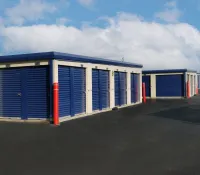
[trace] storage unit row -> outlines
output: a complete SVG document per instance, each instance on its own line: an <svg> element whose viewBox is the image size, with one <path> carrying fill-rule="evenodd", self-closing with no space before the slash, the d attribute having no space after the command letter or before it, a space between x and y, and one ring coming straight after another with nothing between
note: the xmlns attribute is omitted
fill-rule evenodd
<svg viewBox="0 0 200 175"><path fill-rule="evenodd" d="M142 102L142 73L141 75L142 65L123 62L112 61L104 59L86 57L82 56L52 52L48 52L44 53L30 54L7 56L0 56L0 118L9 118L22 120L37 119L52 120L57 105L59 116L59 120L62 121L75 117L83 116L102 111L109 110L115 107L121 107L129 105L137 104ZM52 95L56 91L58 91L58 98ZM58 84L55 89L54 84Z"/></svg>
<svg viewBox="0 0 200 175"><path fill-rule="evenodd" d="M196 94L197 86L197 75L196 71L184 69L177 69L175 70L146 70L142 72L143 76L142 78L142 82L144 82L146 87L146 96L150 98L179 98L186 97L187 95L187 90L189 90L189 94L191 98L193 96ZM187 81L189 84L189 89L187 83Z"/></svg>

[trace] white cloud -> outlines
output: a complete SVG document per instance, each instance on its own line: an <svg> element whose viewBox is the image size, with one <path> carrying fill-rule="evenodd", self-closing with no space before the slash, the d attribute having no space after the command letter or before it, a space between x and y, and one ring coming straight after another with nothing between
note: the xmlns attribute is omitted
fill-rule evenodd
<svg viewBox="0 0 200 175"><path fill-rule="evenodd" d="M178 21L180 18L182 14L182 12L178 9L176 5L176 1L169 1L171 2L167 2L165 5L165 10L160 12L155 13L155 17L162 20L167 22L174 23L178 22Z"/></svg>
<svg viewBox="0 0 200 175"><path fill-rule="evenodd" d="M108 58L111 59L120 60L123 56L126 61L135 62L144 64L145 68L188 68L199 69L200 63L199 57L200 55L200 32L195 28L187 23L165 24L150 22L143 20L134 15L124 13L120 13L117 17L109 18L110 25L104 28L87 26L80 29L72 26L67 27L59 25L36 25L23 27L17 26L9 27L5 27L1 33L4 37L4 51L9 53L10 51L23 52L57 51L71 53Z"/></svg>
<svg viewBox="0 0 200 175"><path fill-rule="evenodd" d="M93 5L94 1L95 0L78 0L79 3L84 6L88 6L86 7Z"/></svg>
<svg viewBox="0 0 200 175"><path fill-rule="evenodd" d="M57 8L53 5L42 0L20 0L20 3L15 6L11 8L6 9L5 14L6 15L8 19L8 23L19 25L22 25L26 20L29 21L36 21L43 18L43 15L46 13L51 13L55 11L56 9Z"/></svg>
<svg viewBox="0 0 200 175"><path fill-rule="evenodd" d="M70 21L70 20L64 17L60 17L62 18L58 18L56 21L56 24L60 25L64 25L68 22Z"/></svg>

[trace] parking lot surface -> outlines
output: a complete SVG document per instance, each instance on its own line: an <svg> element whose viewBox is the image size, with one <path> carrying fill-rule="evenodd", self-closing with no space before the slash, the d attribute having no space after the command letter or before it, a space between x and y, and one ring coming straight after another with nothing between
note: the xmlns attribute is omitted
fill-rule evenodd
<svg viewBox="0 0 200 175"><path fill-rule="evenodd" d="M87 117L66 122L57 127L46 124L11 123L0 122L0 174L5 175L13 175L17 174L24 175L189 175L200 174L200 95L191 99L173 100L153 100L143 104L118 110L103 113Z"/></svg>

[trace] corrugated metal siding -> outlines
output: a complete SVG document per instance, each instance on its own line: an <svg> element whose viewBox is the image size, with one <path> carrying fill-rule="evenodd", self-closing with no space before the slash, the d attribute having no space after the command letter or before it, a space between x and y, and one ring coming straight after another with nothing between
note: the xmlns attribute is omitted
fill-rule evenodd
<svg viewBox="0 0 200 175"><path fill-rule="evenodd" d="M131 103L135 103L139 101L139 94L140 96L139 91L139 85L140 87L139 82L139 74L131 73Z"/></svg>
<svg viewBox="0 0 200 175"><path fill-rule="evenodd" d="M49 71L47 66L43 66L39 67L31 67L25 68L26 75L26 92L25 97L26 99L22 98L25 103L23 105L23 109L25 105L26 116L23 117L28 118L48 118L49 114L49 84L48 71Z"/></svg>
<svg viewBox="0 0 200 175"><path fill-rule="evenodd" d="M84 113L86 110L86 80L85 82L86 76L85 69L83 68L77 68L73 67L75 68L70 68L73 69L73 83L71 84L73 89L74 106L73 109L75 110L72 112L72 116L78 114Z"/></svg>
<svg viewBox="0 0 200 175"><path fill-rule="evenodd" d="M59 76L59 111L60 117L73 116L77 114L84 113L86 109L86 105L85 86L85 70L84 68L72 67L63 66L59 66L58 70Z"/></svg>
<svg viewBox="0 0 200 175"><path fill-rule="evenodd" d="M101 101L100 105L100 109L104 109L109 108L110 104L109 106L110 102L110 95L109 91L110 93L109 89L110 85L109 80L109 71L104 70L100 70L99 72L100 78L100 103Z"/></svg>
<svg viewBox="0 0 200 175"><path fill-rule="evenodd" d="M37 118L49 118L49 101L48 94L49 90L48 73L48 66L43 66L41 67L26 67L16 68L0 69L0 107L0 117L18 117L22 119Z"/></svg>
<svg viewBox="0 0 200 175"><path fill-rule="evenodd" d="M184 75L180 74L176 75L157 75L156 78L156 96L159 97L176 97L184 96Z"/></svg>
<svg viewBox="0 0 200 175"><path fill-rule="evenodd" d="M92 103L93 111L101 109L100 108L100 95L98 94L100 94L99 90L100 92L99 74L99 70L95 69L93 69L92 72Z"/></svg>
<svg viewBox="0 0 200 175"><path fill-rule="evenodd" d="M190 87L191 91L191 94L193 97L194 93L194 80L193 75L190 75L191 81L190 80L191 89Z"/></svg>
<svg viewBox="0 0 200 175"><path fill-rule="evenodd" d="M92 72L92 94L93 110L100 110L105 109L109 107L109 71L103 70L93 69Z"/></svg>
<svg viewBox="0 0 200 175"><path fill-rule="evenodd" d="M69 116L71 115L71 95L70 97L71 92L70 77L70 67L61 66L60 65L58 69L59 79L58 77L59 85L59 113L60 117Z"/></svg>
<svg viewBox="0 0 200 175"><path fill-rule="evenodd" d="M21 117L22 113L22 107L21 88L21 70L18 68L11 68L9 69L0 69L0 117Z"/></svg>
<svg viewBox="0 0 200 175"><path fill-rule="evenodd" d="M126 104L127 104L127 82L126 73L124 72L115 72L115 106L120 106Z"/></svg>
<svg viewBox="0 0 200 175"><path fill-rule="evenodd" d="M146 92L146 97L150 97L151 95L151 83L150 76L148 75L144 75L142 78L142 82L146 83L145 84Z"/></svg>
<svg viewBox="0 0 200 175"><path fill-rule="evenodd" d="M198 84L198 89L200 89L200 75L196 75L199 77L197 78Z"/></svg>

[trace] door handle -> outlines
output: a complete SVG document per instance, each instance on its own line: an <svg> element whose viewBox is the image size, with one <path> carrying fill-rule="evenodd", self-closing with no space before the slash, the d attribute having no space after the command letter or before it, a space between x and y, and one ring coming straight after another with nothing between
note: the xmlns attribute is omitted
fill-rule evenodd
<svg viewBox="0 0 200 175"><path fill-rule="evenodd" d="M21 93L18 93L17 96L21 96Z"/></svg>

